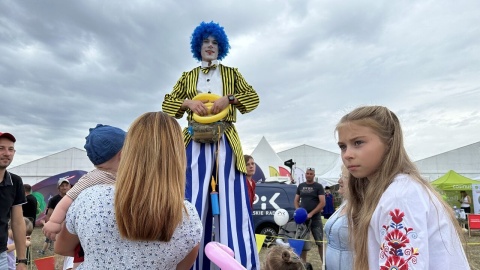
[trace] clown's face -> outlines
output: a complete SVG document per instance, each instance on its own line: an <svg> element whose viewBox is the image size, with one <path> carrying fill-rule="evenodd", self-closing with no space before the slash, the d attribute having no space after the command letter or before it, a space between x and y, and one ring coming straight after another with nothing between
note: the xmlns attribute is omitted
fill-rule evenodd
<svg viewBox="0 0 480 270"><path fill-rule="evenodd" d="M217 40L214 37L210 36L208 38L204 39L202 44L201 51L202 61L209 62L214 61L212 60L217 60L218 56L218 44Z"/></svg>

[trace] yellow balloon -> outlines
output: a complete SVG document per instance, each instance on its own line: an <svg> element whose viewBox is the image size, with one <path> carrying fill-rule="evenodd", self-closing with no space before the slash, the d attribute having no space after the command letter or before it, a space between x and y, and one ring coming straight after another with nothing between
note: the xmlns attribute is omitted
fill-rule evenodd
<svg viewBox="0 0 480 270"><path fill-rule="evenodd" d="M196 122L204 124L207 124L212 123L218 121L222 119L226 116L228 112L229 106L228 106L223 110L220 112L216 114L211 114L211 109L213 105L213 101L217 100L222 97L220 96L215 94L207 93L200 93L195 96L192 100L200 100L204 101L206 100L205 106L207 107L209 115L205 116L201 116L195 113L193 114L193 118Z"/></svg>

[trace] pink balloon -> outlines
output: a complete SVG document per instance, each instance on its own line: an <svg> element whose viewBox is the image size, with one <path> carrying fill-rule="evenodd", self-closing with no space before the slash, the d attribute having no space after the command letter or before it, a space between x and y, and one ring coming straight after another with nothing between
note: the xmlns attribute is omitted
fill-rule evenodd
<svg viewBox="0 0 480 270"><path fill-rule="evenodd" d="M209 242L205 247L205 253L208 258L216 265L222 269L237 270L246 270L246 268L234 259L234 252L227 246L217 242Z"/></svg>

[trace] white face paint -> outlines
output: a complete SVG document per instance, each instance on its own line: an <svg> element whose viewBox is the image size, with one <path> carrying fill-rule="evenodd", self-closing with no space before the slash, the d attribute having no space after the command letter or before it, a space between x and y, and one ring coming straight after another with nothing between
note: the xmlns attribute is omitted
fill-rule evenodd
<svg viewBox="0 0 480 270"><path fill-rule="evenodd" d="M218 44L217 40L214 37L210 36L208 38L204 39L202 45L201 49L201 53L202 61L209 62L214 61L212 60L217 60L218 56Z"/></svg>

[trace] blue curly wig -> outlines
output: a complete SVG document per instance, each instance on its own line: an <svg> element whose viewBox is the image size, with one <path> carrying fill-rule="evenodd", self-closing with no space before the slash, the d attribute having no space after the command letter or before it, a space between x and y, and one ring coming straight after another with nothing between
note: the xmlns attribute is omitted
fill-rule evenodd
<svg viewBox="0 0 480 270"><path fill-rule="evenodd" d="M202 61L201 52L201 47L203 43L203 40L211 36L217 40L219 49L218 56L218 60L221 60L228 54L230 47L228 39L223 27L218 24L212 21L208 23L204 22L197 26L192 34L191 39L191 52L193 53L193 57L199 61Z"/></svg>

